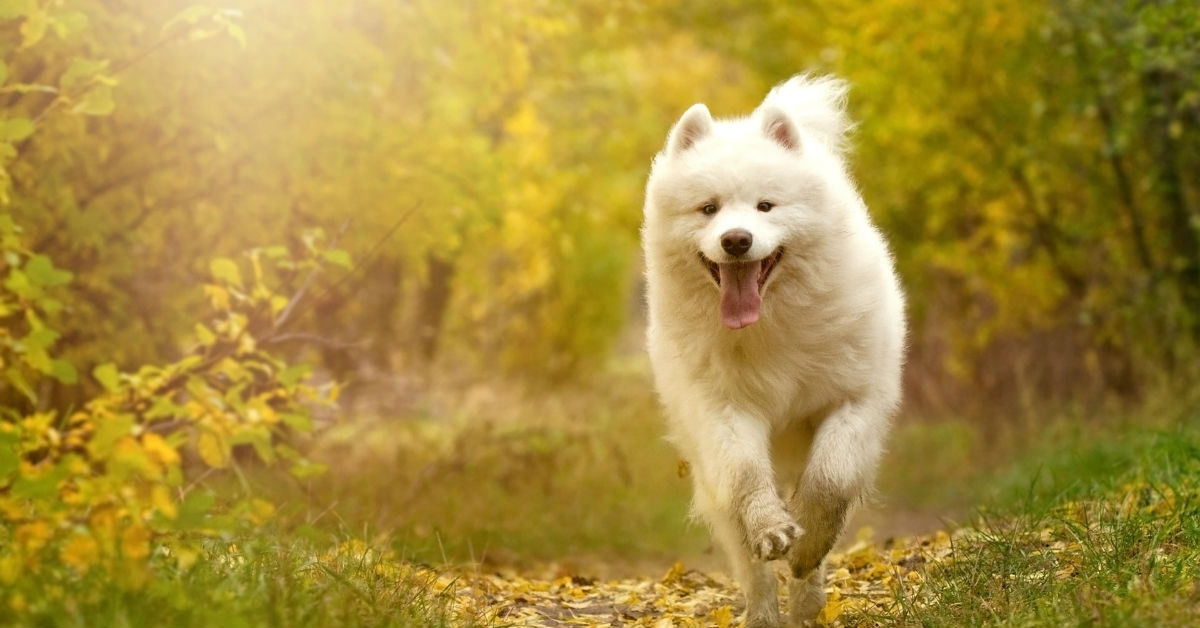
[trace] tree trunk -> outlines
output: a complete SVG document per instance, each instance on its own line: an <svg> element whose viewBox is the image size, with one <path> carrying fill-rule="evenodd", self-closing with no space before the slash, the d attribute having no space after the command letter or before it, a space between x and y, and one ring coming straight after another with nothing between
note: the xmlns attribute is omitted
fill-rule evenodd
<svg viewBox="0 0 1200 628"><path fill-rule="evenodd" d="M1178 121L1177 103L1179 99L1179 77L1171 72L1153 69L1142 73L1142 83L1150 116L1147 135L1152 149L1154 190L1163 205L1172 254L1171 271L1188 319L1185 323L1192 339L1200 340L1200 274L1200 217L1189 207L1184 190L1185 185L1179 162L1180 147L1171 134L1171 124Z"/></svg>
<svg viewBox="0 0 1200 628"><path fill-rule="evenodd" d="M420 289L420 297L418 303L416 334L418 352L424 363L431 363L438 352L440 335L451 296L451 284L455 269L454 264L431 254L427 257L428 271L428 280Z"/></svg>

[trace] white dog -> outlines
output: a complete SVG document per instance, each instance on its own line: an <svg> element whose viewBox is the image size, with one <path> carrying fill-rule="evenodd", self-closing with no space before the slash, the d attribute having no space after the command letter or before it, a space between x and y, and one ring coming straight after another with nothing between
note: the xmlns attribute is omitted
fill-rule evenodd
<svg viewBox="0 0 1200 628"><path fill-rule="evenodd" d="M869 489L899 397L905 326L903 298L886 244L872 223L843 161L846 135L850 126L844 107L846 84L836 79L798 76L776 87L749 117L715 121L703 104L693 105L671 129L665 148L654 160L647 187L642 235L647 268L649 314L648 347L660 396L668 413L670 438L694 470L694 508L728 556L745 596L747 626L780 626L776 578L766 561L787 557L793 577L789 589L791 626L811 623L825 603L823 560L841 532L849 508Z"/></svg>

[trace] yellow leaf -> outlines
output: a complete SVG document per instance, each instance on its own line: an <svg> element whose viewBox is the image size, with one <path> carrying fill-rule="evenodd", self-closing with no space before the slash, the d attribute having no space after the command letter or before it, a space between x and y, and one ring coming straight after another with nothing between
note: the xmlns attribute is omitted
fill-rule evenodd
<svg viewBox="0 0 1200 628"><path fill-rule="evenodd" d="M73 113L86 115L103 116L110 115L115 107L111 85L97 84L85 93L72 108Z"/></svg>
<svg viewBox="0 0 1200 628"><path fill-rule="evenodd" d="M151 535L148 529L140 525L135 524L126 528L122 534L122 547L123 556L128 560L139 560L148 557L150 552L150 542Z"/></svg>
<svg viewBox="0 0 1200 628"><path fill-rule="evenodd" d="M197 450L203 461L211 467L218 468L224 468L228 466L229 462L229 450L215 434L206 431L201 433L197 442Z"/></svg>
<svg viewBox="0 0 1200 628"><path fill-rule="evenodd" d="M727 628L732 625L733 619L733 613L730 605L725 605L713 609L711 612L711 620L719 628Z"/></svg>
<svg viewBox="0 0 1200 628"><path fill-rule="evenodd" d="M159 464L150 458L137 440L131 436L124 436L115 443L111 456L111 462L115 468L123 468L139 472L142 476L151 479L159 479L162 474L162 469Z"/></svg>
<svg viewBox="0 0 1200 628"><path fill-rule="evenodd" d="M685 574L685 568L681 562L675 562L667 573L662 577L661 581L665 584L670 584L678 581Z"/></svg>
<svg viewBox="0 0 1200 628"><path fill-rule="evenodd" d="M210 264L210 269L214 278L239 288L243 287L241 275L235 262L227 258L218 258L212 260Z"/></svg>
<svg viewBox="0 0 1200 628"><path fill-rule="evenodd" d="M116 513L113 507L102 507L94 511L89 519L89 522L93 535L98 537L104 542L106 546L110 545L115 541L116 527Z"/></svg>
<svg viewBox="0 0 1200 628"><path fill-rule="evenodd" d="M202 345L212 345L216 340L216 336L208 327L201 323L197 323L194 328L196 336L199 341Z"/></svg>
<svg viewBox="0 0 1200 628"><path fill-rule="evenodd" d="M147 454L152 458L164 466L174 466L179 465L181 461L178 452L159 435L152 432L147 432L142 437L142 446Z"/></svg>
<svg viewBox="0 0 1200 628"><path fill-rule="evenodd" d="M22 573L21 562L16 556L7 556L0 559L0 583L8 585L13 584Z"/></svg>
<svg viewBox="0 0 1200 628"><path fill-rule="evenodd" d="M253 524L260 525L265 522L275 513L275 506L271 503L263 499L255 498L250 501L251 509L248 518Z"/></svg>
<svg viewBox="0 0 1200 628"><path fill-rule="evenodd" d="M40 520L18 526L16 532L16 540L17 544L29 552L35 552L45 545L52 535L52 531L48 523Z"/></svg>
<svg viewBox="0 0 1200 628"><path fill-rule="evenodd" d="M209 284L204 285L204 293L208 296L213 307L219 311L228 311L230 308L230 295L228 291L220 286Z"/></svg>
<svg viewBox="0 0 1200 628"><path fill-rule="evenodd" d="M100 555L98 545L93 537L85 535L74 535L63 547L61 551L61 557L64 563L82 572L86 572L90 567L98 562Z"/></svg>
<svg viewBox="0 0 1200 628"><path fill-rule="evenodd" d="M151 502L156 509L166 517L173 520L177 517L178 509L176 502L172 497L170 490L165 485L159 484L155 484L151 490Z"/></svg>
<svg viewBox="0 0 1200 628"><path fill-rule="evenodd" d="M255 400L247 413L247 418L252 422L257 421L261 421L268 424L274 424L279 422L279 416L266 400L261 398Z"/></svg>
<svg viewBox="0 0 1200 628"><path fill-rule="evenodd" d="M836 593L830 596L826 604L822 609L818 616L818 622L824 625L832 625L842 613L844 602Z"/></svg>
<svg viewBox="0 0 1200 628"><path fill-rule="evenodd" d="M19 28L22 39L21 48L28 48L38 43L44 37L49 22L47 14L44 11L38 10L29 14Z"/></svg>
<svg viewBox="0 0 1200 628"><path fill-rule="evenodd" d="M178 565L181 570L186 571L191 568L199 558L199 553L196 549L186 546L181 546L173 548L173 552L175 556Z"/></svg>

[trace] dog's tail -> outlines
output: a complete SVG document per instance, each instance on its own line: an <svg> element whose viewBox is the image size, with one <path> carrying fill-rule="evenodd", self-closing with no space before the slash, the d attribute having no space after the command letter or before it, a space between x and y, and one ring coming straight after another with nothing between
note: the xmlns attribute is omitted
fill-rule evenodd
<svg viewBox="0 0 1200 628"><path fill-rule="evenodd" d="M772 89L763 102L763 106L772 105L784 110L796 125L837 153L844 153L848 144L848 135L853 126L846 112L846 97L849 87L845 81L831 76L815 76L804 74L793 77Z"/></svg>

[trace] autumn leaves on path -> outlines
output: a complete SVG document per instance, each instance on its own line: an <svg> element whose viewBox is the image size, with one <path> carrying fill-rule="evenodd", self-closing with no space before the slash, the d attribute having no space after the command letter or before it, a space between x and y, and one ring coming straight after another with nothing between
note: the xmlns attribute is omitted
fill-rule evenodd
<svg viewBox="0 0 1200 628"><path fill-rule="evenodd" d="M579 575L564 575L556 579L528 579L514 572L464 574L452 580L440 582L456 599L455 605L463 615L497 625L562 627L567 626L643 626L661 628L672 626L716 626L721 628L736 625L741 609L741 594L726 574L703 574L677 563L660 579L634 579L599 581ZM924 566L950 557L954 543L946 532L920 538L891 540L879 545L871 541L871 530L865 527L849 550L832 554L828 560L829 598L817 621L824 626L859 625L871 624L897 613L899 596L911 596L922 586Z"/></svg>
<svg viewBox="0 0 1200 628"><path fill-rule="evenodd" d="M1176 478L1175 484L1137 480L1120 484L1103 496L1067 501L999 516L982 510L973 527L875 543L870 528L863 528L849 547L828 557L828 602L816 619L819 626L977 625L1021 618L1046 619L1104 615L1114 620L1096 625L1175 625L1180 617L1193 617L1198 595L1194 577L1196 508L1200 495L1189 482ZM450 614L463 624L494 626L637 626L657 628L737 625L742 610L740 593L727 575L702 573L677 563L659 578L598 581L581 574L561 573L552 578L532 578L513 571L460 571L457 575L428 571L427 588L450 606ZM1120 619L1152 618L1148 624ZM1074 606L1081 599L1088 604L1081 609Z"/></svg>

